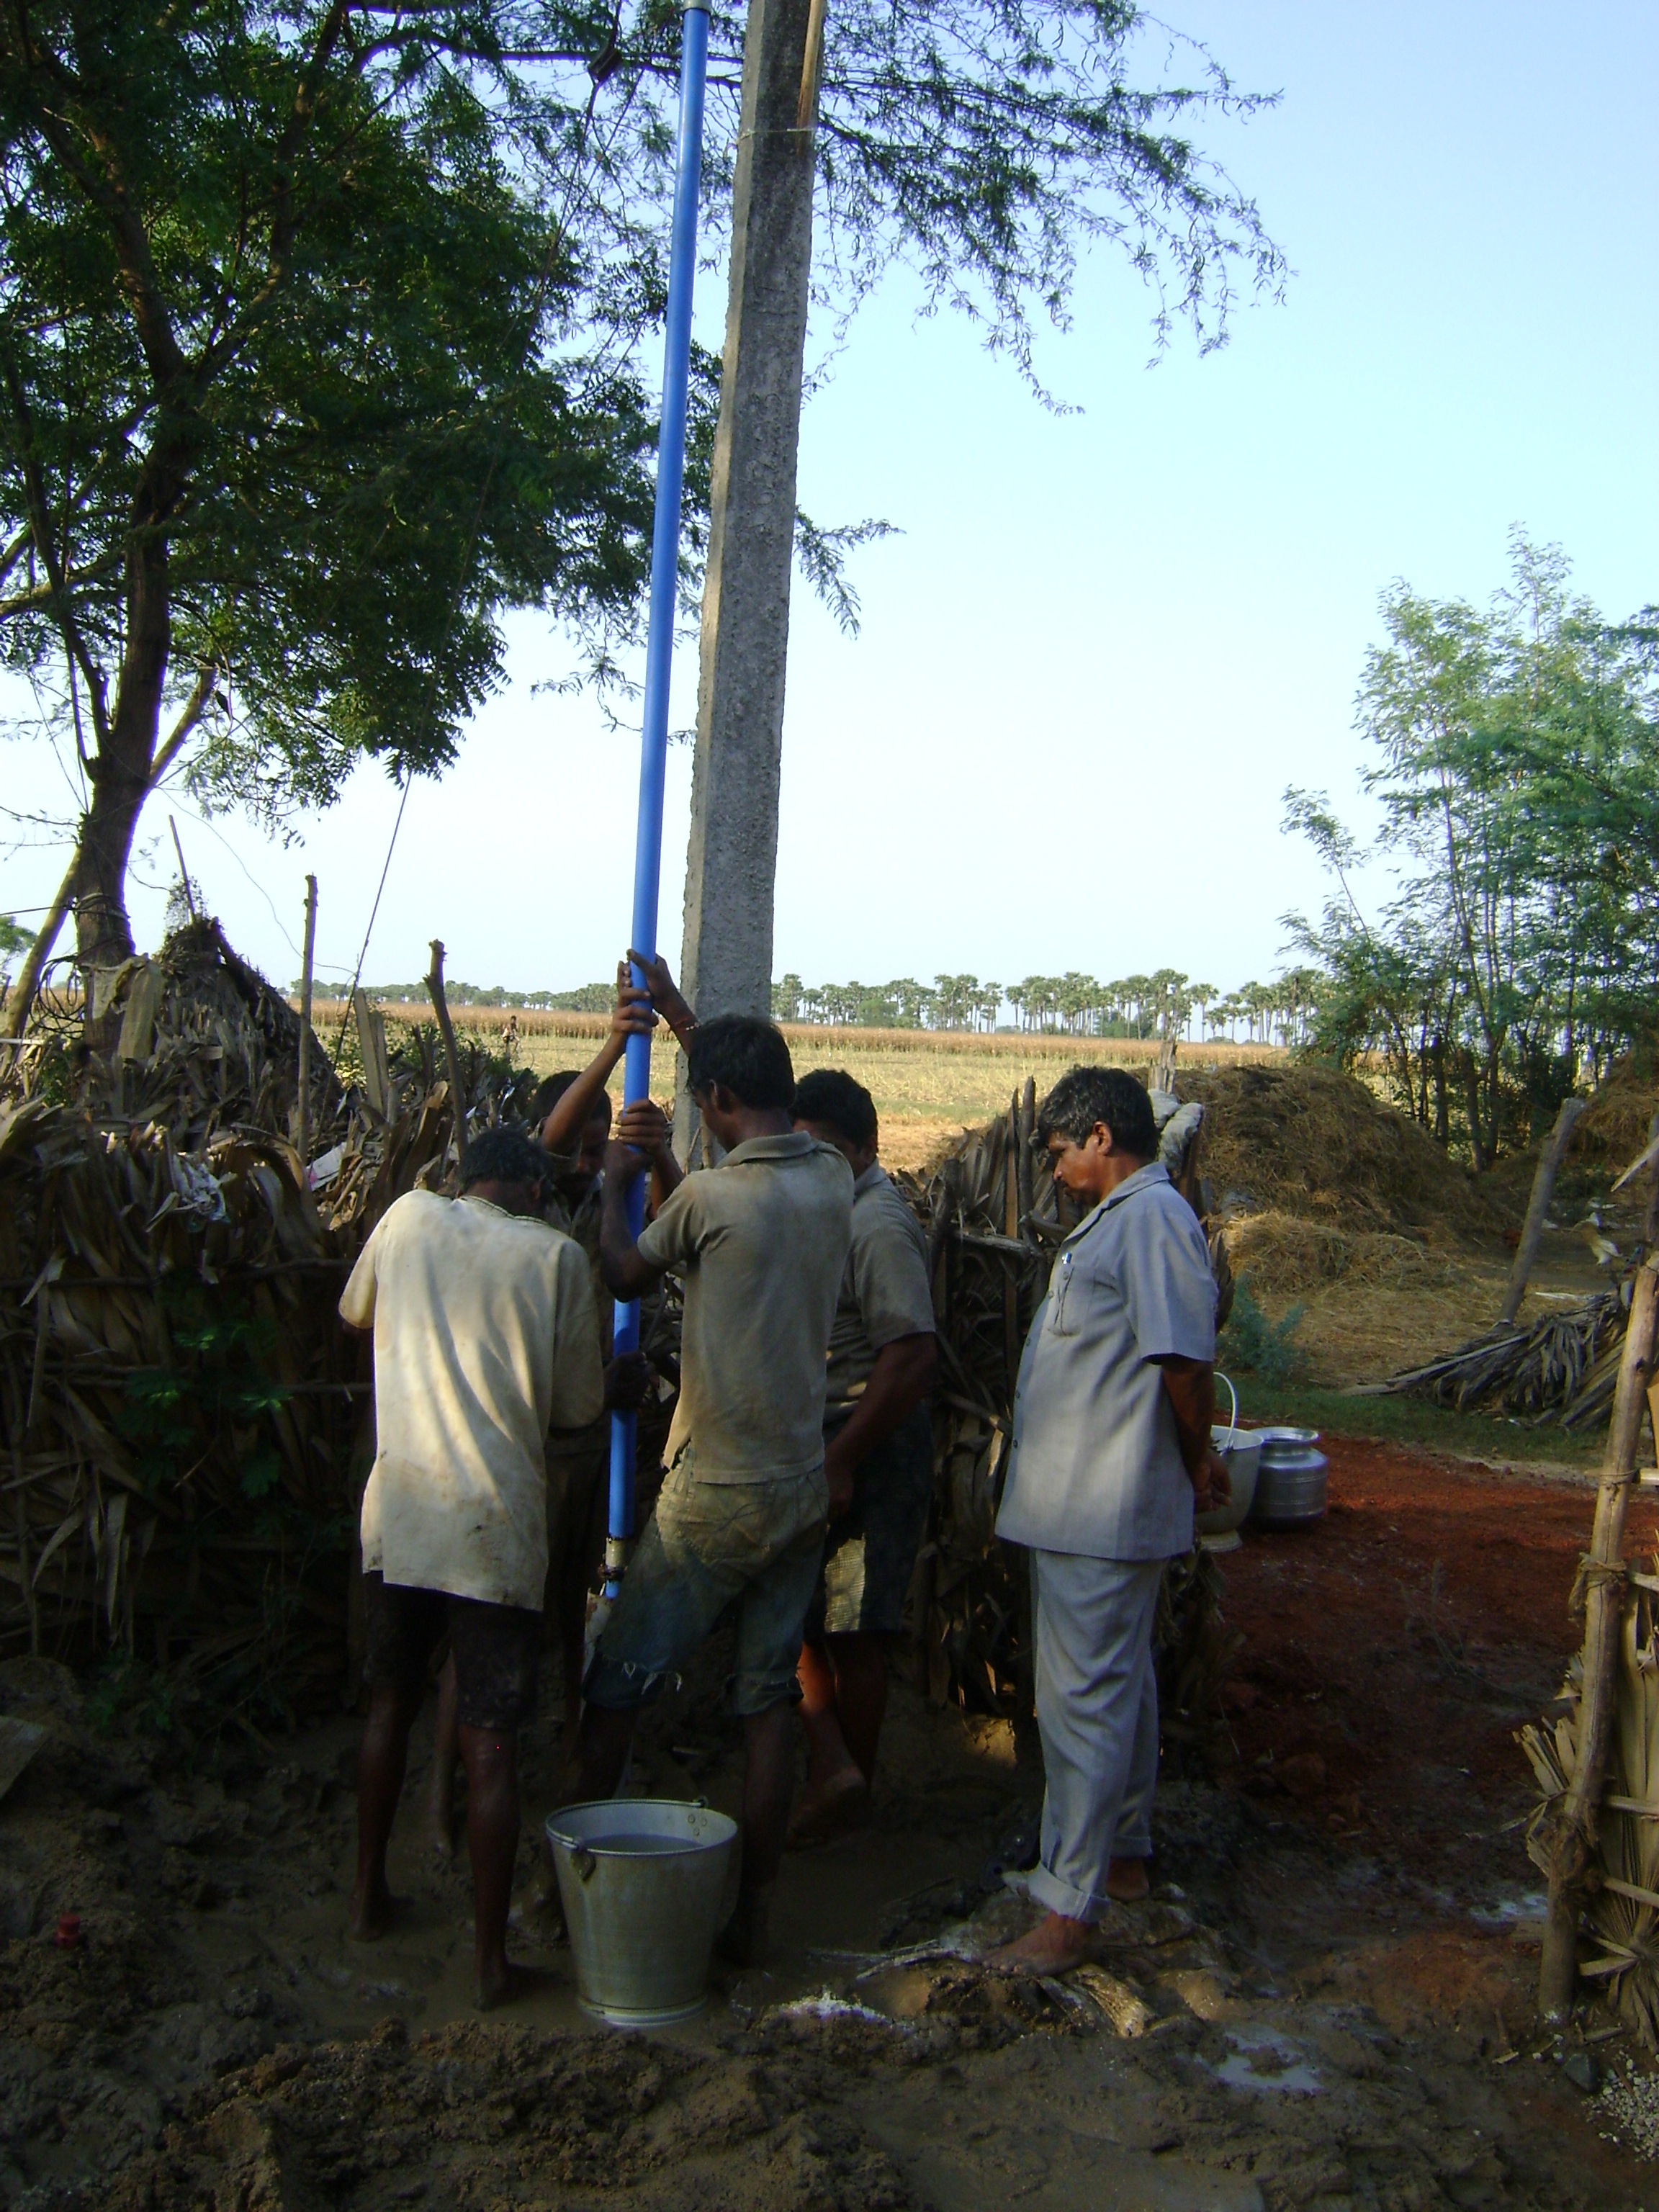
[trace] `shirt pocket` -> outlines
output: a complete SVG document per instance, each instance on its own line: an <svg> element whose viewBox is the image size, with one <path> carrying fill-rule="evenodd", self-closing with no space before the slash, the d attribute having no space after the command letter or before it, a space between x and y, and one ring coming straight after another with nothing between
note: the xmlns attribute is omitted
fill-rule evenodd
<svg viewBox="0 0 1659 2212"><path fill-rule="evenodd" d="M1065 1249L1060 1255L1051 1280L1048 1301L1047 1333L1058 1337L1072 1336L1079 1333L1084 1292L1076 1252Z"/></svg>

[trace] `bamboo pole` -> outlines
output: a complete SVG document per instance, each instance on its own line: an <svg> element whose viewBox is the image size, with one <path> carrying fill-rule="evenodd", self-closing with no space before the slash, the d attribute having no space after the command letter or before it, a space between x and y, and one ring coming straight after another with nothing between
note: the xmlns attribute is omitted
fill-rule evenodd
<svg viewBox="0 0 1659 2212"><path fill-rule="evenodd" d="M1498 1318L1500 1325L1515 1322L1540 1248L1548 1206L1563 1158L1577 1121L1588 1107L1588 1100L1570 1097L1562 1105L1537 1165L1520 1240Z"/></svg>
<svg viewBox="0 0 1659 2212"><path fill-rule="evenodd" d="M1545 2021L1558 2022L1570 2019L1576 1983L1577 1933L1587 1875L1595 1848L1601 1789L1615 1710L1619 1647L1625 1595L1623 1538L1650 1380L1653 1374L1655 1327L1659 1306L1659 1176L1657 1170L1650 1188L1646 1224L1646 1255L1637 1273L1605 1453L1589 1551L1580 1566L1580 1583L1585 1594L1585 1624L1574 1771L1565 1793L1552 1808L1536 1838L1548 1874L1548 1907L1540 1968L1539 2010Z"/></svg>
<svg viewBox="0 0 1659 2212"><path fill-rule="evenodd" d="M308 1162L310 1137L310 1084L314 945L318 896L317 878L307 873L301 981L301 1026L298 1056L298 1094L296 1104L295 1145L303 1167Z"/></svg>
<svg viewBox="0 0 1659 2212"><path fill-rule="evenodd" d="M443 975L444 947L441 939L430 940L431 962L426 981L444 1045L447 1078L450 1092L458 1162L464 1151L466 1139L466 1121L457 1044L446 997Z"/></svg>
<svg viewBox="0 0 1659 2212"><path fill-rule="evenodd" d="M188 912L192 921L198 917L192 887L190 880L174 817L169 814L168 824L180 872L180 879Z"/></svg>

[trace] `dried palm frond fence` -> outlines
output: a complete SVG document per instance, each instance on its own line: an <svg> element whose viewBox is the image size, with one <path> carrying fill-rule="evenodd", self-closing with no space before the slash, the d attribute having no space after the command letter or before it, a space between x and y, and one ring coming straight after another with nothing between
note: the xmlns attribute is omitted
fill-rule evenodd
<svg viewBox="0 0 1659 2212"><path fill-rule="evenodd" d="M1022 1553L996 1539L994 1527L1006 1468L1014 1390L1024 1337L1044 1293L1054 1252L1077 1218L1055 1188L1035 1133L1035 1084L1030 1080L1003 1117L967 1134L924 1175L899 1176L927 1233L941 1365L934 1398L937 1455L934 1504L911 1598L927 1688L933 1698L1007 1717L1023 1729L1032 1711L1032 1632L1029 1579ZM1237 1646L1220 1617L1220 1575L1208 1553L1198 1548L1166 1571L1157 1630L1163 1727L1166 1744L1213 1759L1224 1758L1228 1740L1220 1705L1221 1679ZM1164 1118L1164 1158L1185 1193L1196 1195L1202 1108L1155 1097ZM1231 1291L1218 1224L1209 1239L1225 1298Z"/></svg>
<svg viewBox="0 0 1659 2212"><path fill-rule="evenodd" d="M174 1698L196 1692L252 1725L333 1701L345 1680L355 1508L367 1445L366 1400L335 1311L343 1279L376 1219L403 1191L441 1178L454 1125L429 1032L389 1059L366 1006L357 1042L368 1079L345 1086L322 1052L312 1056L312 1174L286 1139L296 1102L299 1024L282 998L235 957L212 923L197 923L105 982L91 1024L44 1011L7 1074L0 1104L0 1397L8 1448L0 1466L0 1651L38 1650L82 1662L112 1650L165 1668ZM484 1120L515 1109L533 1077L515 1078L474 1048L469 1111Z"/></svg>

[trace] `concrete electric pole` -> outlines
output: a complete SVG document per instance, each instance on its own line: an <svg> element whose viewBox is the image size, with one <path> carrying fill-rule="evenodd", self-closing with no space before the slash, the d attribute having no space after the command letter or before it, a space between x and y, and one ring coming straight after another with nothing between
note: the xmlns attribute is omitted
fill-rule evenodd
<svg viewBox="0 0 1659 2212"><path fill-rule="evenodd" d="M703 1020L721 1012L769 1012L774 891L790 590L795 524L797 452L810 281L817 73L824 0L750 0L733 201L729 304L712 483L709 550L702 619L700 685L681 966L685 994ZM675 1131L683 1154L692 1142L696 1115L682 1089Z"/></svg>

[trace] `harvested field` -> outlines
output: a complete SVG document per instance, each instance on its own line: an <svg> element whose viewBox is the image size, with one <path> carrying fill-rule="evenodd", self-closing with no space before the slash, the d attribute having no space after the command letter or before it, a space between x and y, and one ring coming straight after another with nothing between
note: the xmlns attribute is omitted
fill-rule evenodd
<svg viewBox="0 0 1659 2212"><path fill-rule="evenodd" d="M963 1130L1006 1109L1011 1094L1035 1074L1040 1092L1079 1060L1147 1067L1157 1060L1156 1041L1081 1039L1064 1036L784 1026L798 1073L824 1065L846 1069L871 1091L882 1120L884 1157L891 1166L916 1170ZM518 1015L517 1060L540 1075L586 1062L608 1026L600 1016L523 1012ZM1200 1070L1284 1065L1286 1055L1276 1047L1214 1044L1182 1046L1178 1067L1183 1078ZM458 1008L457 1026L496 1049L510 1016L494 1009ZM672 1040L653 1043L651 1088L659 1099L671 1096L675 1083ZM428 1018L416 1006L388 1006L383 1009L389 1028ZM319 1008L319 1030L338 1029L343 1008ZM621 1096L620 1070L611 1088Z"/></svg>

